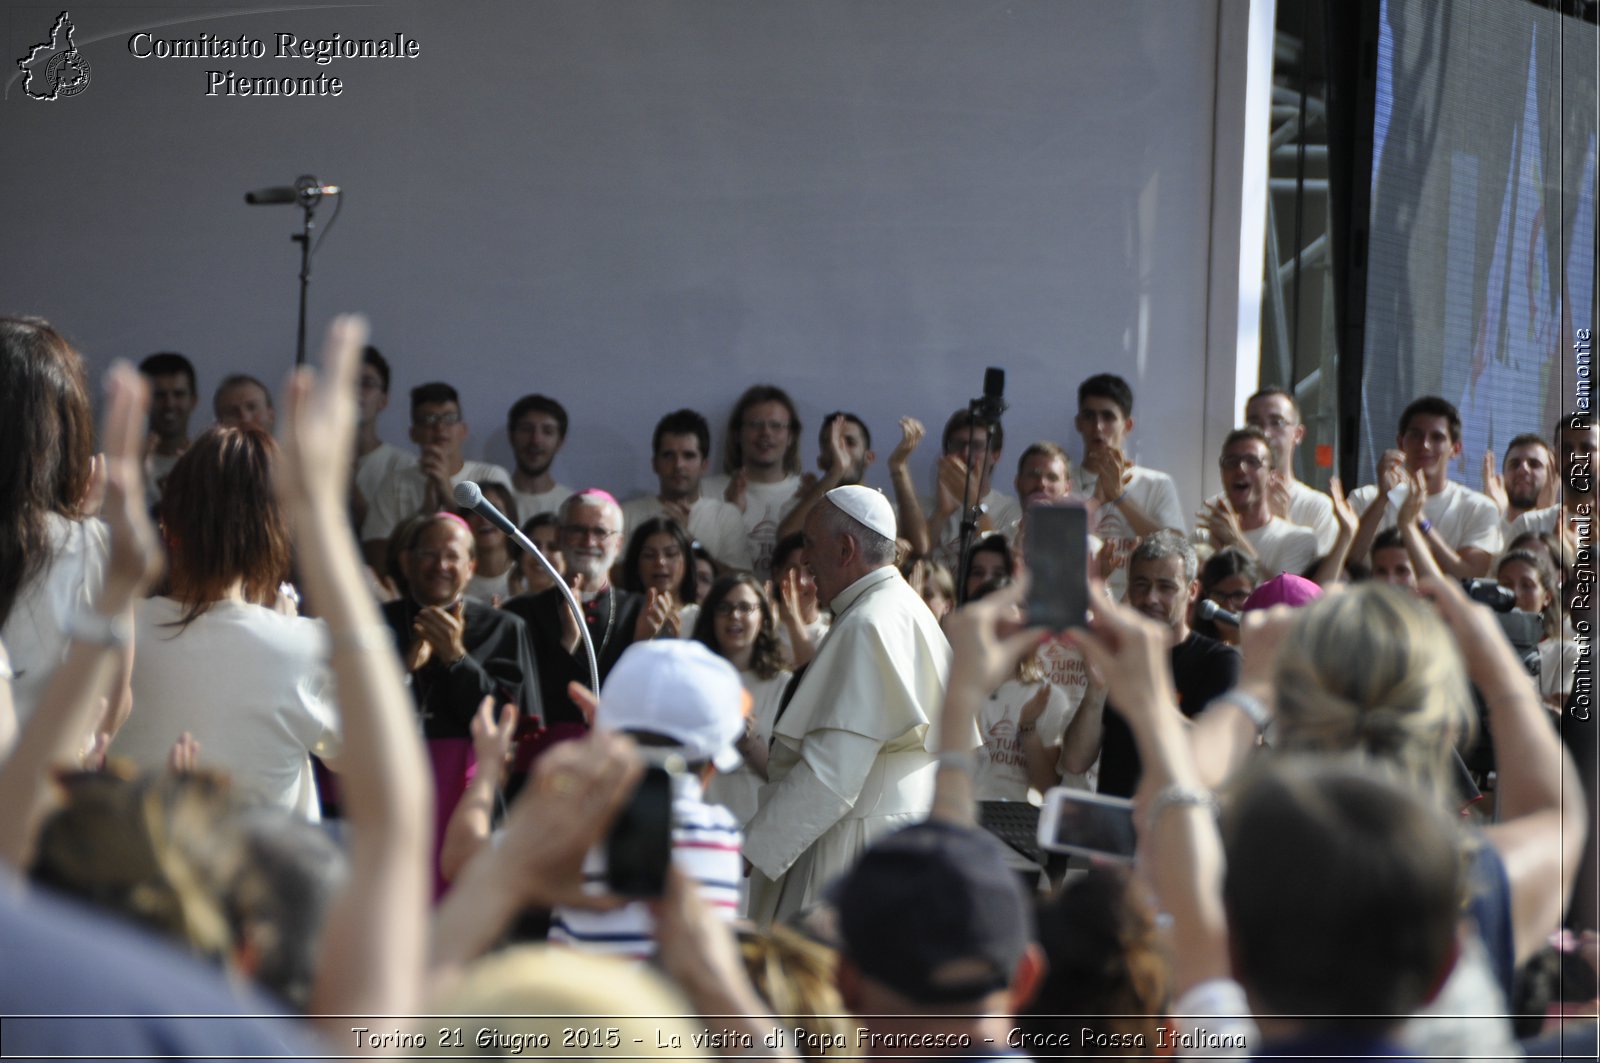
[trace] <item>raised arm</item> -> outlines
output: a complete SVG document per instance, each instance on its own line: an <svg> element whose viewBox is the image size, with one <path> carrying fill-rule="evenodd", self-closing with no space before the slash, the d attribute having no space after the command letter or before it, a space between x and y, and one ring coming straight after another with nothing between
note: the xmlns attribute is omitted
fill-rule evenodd
<svg viewBox="0 0 1600 1063"><path fill-rule="evenodd" d="M329 328L320 376L305 368L295 372L287 387L276 488L296 535L297 554L307 600L327 624L343 734L341 792L349 834L350 874L330 907L309 1009L330 1033L348 1034L348 1022L333 1015L409 1015L420 1000L431 875L429 865L432 779L415 726L392 638L363 582L360 555L345 514L350 464L329 457L350 452L356 425L355 386L367 330L363 319L341 316Z"/></svg>
<svg viewBox="0 0 1600 1063"><path fill-rule="evenodd" d="M148 404L148 388L134 368L118 361L108 373L106 414L102 434L106 457L106 495L102 512L111 529L111 548L106 578L91 615L77 620L65 660L52 675L37 707L0 770L0 842L0 859L18 870L28 863L36 829L49 803L48 776L53 765L75 761L101 714L103 702L120 676L128 634L126 620L132 605L156 579L161 567L161 550L144 504L141 434Z"/></svg>
<svg viewBox="0 0 1600 1063"><path fill-rule="evenodd" d="M1498 772L1497 805L1498 821L1485 831L1504 863L1511 887L1513 935L1518 965L1542 948L1548 935L1558 927L1576 875L1587 834L1587 804L1575 768L1539 700L1537 688L1521 666L1489 608L1470 601L1455 580L1433 576L1419 582L1420 591L1434 601L1460 647L1470 678L1485 699Z"/></svg>
<svg viewBox="0 0 1600 1063"><path fill-rule="evenodd" d="M1359 522L1343 490L1341 480L1336 476L1330 479L1329 496L1338 530L1334 544L1314 574L1314 581L1324 588L1344 580L1345 566L1350 556Z"/></svg>
<svg viewBox="0 0 1600 1063"><path fill-rule="evenodd" d="M920 443L925 433L925 427L915 418L905 416L900 419L901 438L889 457L887 463L895 495L899 534L910 543L913 556L930 557L934 546L926 518L922 511L908 463L909 457Z"/></svg>

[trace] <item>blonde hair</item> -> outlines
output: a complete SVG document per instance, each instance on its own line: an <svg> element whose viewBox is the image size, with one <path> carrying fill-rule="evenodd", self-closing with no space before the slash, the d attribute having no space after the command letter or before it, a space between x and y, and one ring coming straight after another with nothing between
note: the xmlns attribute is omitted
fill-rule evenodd
<svg viewBox="0 0 1600 1063"><path fill-rule="evenodd" d="M784 925L774 925L767 930L741 929L739 936L740 951L752 983L771 1008L774 1017L792 1027L803 1028L809 1037L797 1046L808 1059L825 1057L827 1044L854 1044L854 1022L850 1020L835 982L837 952Z"/></svg>
<svg viewBox="0 0 1600 1063"><path fill-rule="evenodd" d="M1472 737L1475 719L1463 661L1450 633L1426 603L1384 584L1362 583L1339 595L1326 596L1302 610L1279 650L1276 671L1279 732L1277 744L1283 751L1349 752L1390 767L1448 801L1453 792L1453 746Z"/></svg>

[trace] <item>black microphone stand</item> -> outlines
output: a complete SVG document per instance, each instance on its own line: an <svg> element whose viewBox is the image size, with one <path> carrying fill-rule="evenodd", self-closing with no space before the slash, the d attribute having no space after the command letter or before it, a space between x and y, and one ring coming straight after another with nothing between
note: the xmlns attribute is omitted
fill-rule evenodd
<svg viewBox="0 0 1600 1063"><path fill-rule="evenodd" d="M322 192L314 190L313 179L303 176L296 182L299 189L299 205L303 211L303 216L301 232L290 237L291 241L299 243L301 251L300 259L297 340L295 366L300 367L306 364L306 324L308 291L311 274L312 232L315 227L313 215L322 197Z"/></svg>

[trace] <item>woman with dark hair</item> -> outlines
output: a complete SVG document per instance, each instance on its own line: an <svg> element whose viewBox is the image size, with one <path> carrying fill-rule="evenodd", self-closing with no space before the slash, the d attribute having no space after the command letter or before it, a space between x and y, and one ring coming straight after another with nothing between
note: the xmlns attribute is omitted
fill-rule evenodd
<svg viewBox="0 0 1600 1063"><path fill-rule="evenodd" d="M707 800L726 806L743 825L756 811L758 790L766 778L767 743L784 689L792 674L783 667L783 653L777 637L777 623L773 606L754 577L748 572L737 572L718 578L703 604L692 636L737 667L752 702L745 733L738 745L746 763L734 772L714 777L706 790Z"/></svg>
<svg viewBox="0 0 1600 1063"><path fill-rule="evenodd" d="M1004 536L999 533L991 533L977 539L970 548L965 587L962 602L973 601L986 588L994 589L990 586L1010 579L1013 573L1013 553Z"/></svg>
<svg viewBox="0 0 1600 1063"><path fill-rule="evenodd" d="M655 517L640 523L631 536L622 563L621 582L623 589L635 593L665 595L669 601L667 622L660 634L670 636L681 635L686 637L695 627L700 610L697 604L697 578L693 562L693 544L687 533L677 522L665 517Z"/></svg>
<svg viewBox="0 0 1600 1063"><path fill-rule="evenodd" d="M506 533L475 511L458 507L456 511L469 525L475 541L476 570L467 587L466 596L483 604L495 607L518 592L511 589L512 573L518 566L521 551ZM519 523L516 502L509 487L497 481L485 480L480 486L484 496L514 523Z"/></svg>
<svg viewBox="0 0 1600 1063"><path fill-rule="evenodd" d="M1256 560L1237 548L1229 546L1217 550L1202 566L1199 573L1201 600L1212 600L1223 609L1237 616L1241 613L1244 603L1260 581L1259 569ZM1203 635L1237 646L1240 641L1239 628L1229 624L1197 619L1191 625L1192 629Z"/></svg>
<svg viewBox="0 0 1600 1063"><path fill-rule="evenodd" d="M696 539L692 544L692 556L695 575L696 592L693 601L697 604L703 602L721 572L720 567L705 546Z"/></svg>
<svg viewBox="0 0 1600 1063"><path fill-rule="evenodd" d="M79 354L45 321L33 318L0 317L0 558L0 640L9 652L15 713L20 727L31 715L48 679L66 655L70 629L79 624L93 626L91 604L104 578L108 537L103 523L87 518L85 501L91 481L93 426L84 368ZM112 706L97 728L104 736L113 735L127 707L125 675L113 688Z"/></svg>
<svg viewBox="0 0 1600 1063"><path fill-rule="evenodd" d="M521 527L523 532L534 544L560 575L565 574L565 559L559 548L560 518L555 512L538 513L524 521ZM555 581L545 567L533 554L516 547L517 563L511 577L512 595L536 594L555 586Z"/></svg>
<svg viewBox="0 0 1600 1063"><path fill-rule="evenodd" d="M237 794L247 802L279 806L312 819L321 818L308 753L327 758L338 749L337 715L331 701L324 700L326 639L322 623L274 611L279 584L289 574L290 544L287 525L271 486L276 444L259 429L215 426L200 436L170 472L160 510L162 534L170 556L166 594L141 601L135 613L140 649L133 672L134 713L112 750L149 770L162 767L175 740L186 731L199 740L207 764L230 771Z"/></svg>

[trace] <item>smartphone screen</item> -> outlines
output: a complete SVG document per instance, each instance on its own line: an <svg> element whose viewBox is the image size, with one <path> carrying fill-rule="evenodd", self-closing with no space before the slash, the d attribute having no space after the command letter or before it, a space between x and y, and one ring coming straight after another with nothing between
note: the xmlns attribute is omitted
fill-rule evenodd
<svg viewBox="0 0 1600 1063"><path fill-rule="evenodd" d="M1026 559L1031 578L1027 607L1029 624L1047 627L1055 631L1085 625L1088 606L1088 549L1087 512L1080 504L1034 506L1028 511L1025 541Z"/></svg>
<svg viewBox="0 0 1600 1063"><path fill-rule="evenodd" d="M664 891L666 874L671 857L672 786L670 772L658 765L651 765L647 769L637 788L614 822L606 842L606 879L609 890L615 894L632 897L659 897Z"/></svg>
<svg viewBox="0 0 1600 1063"><path fill-rule="evenodd" d="M1040 820L1038 840L1041 848L1053 852L1079 853L1124 862L1133 860L1137 839L1133 823L1131 801L1065 787L1056 787L1047 792Z"/></svg>

